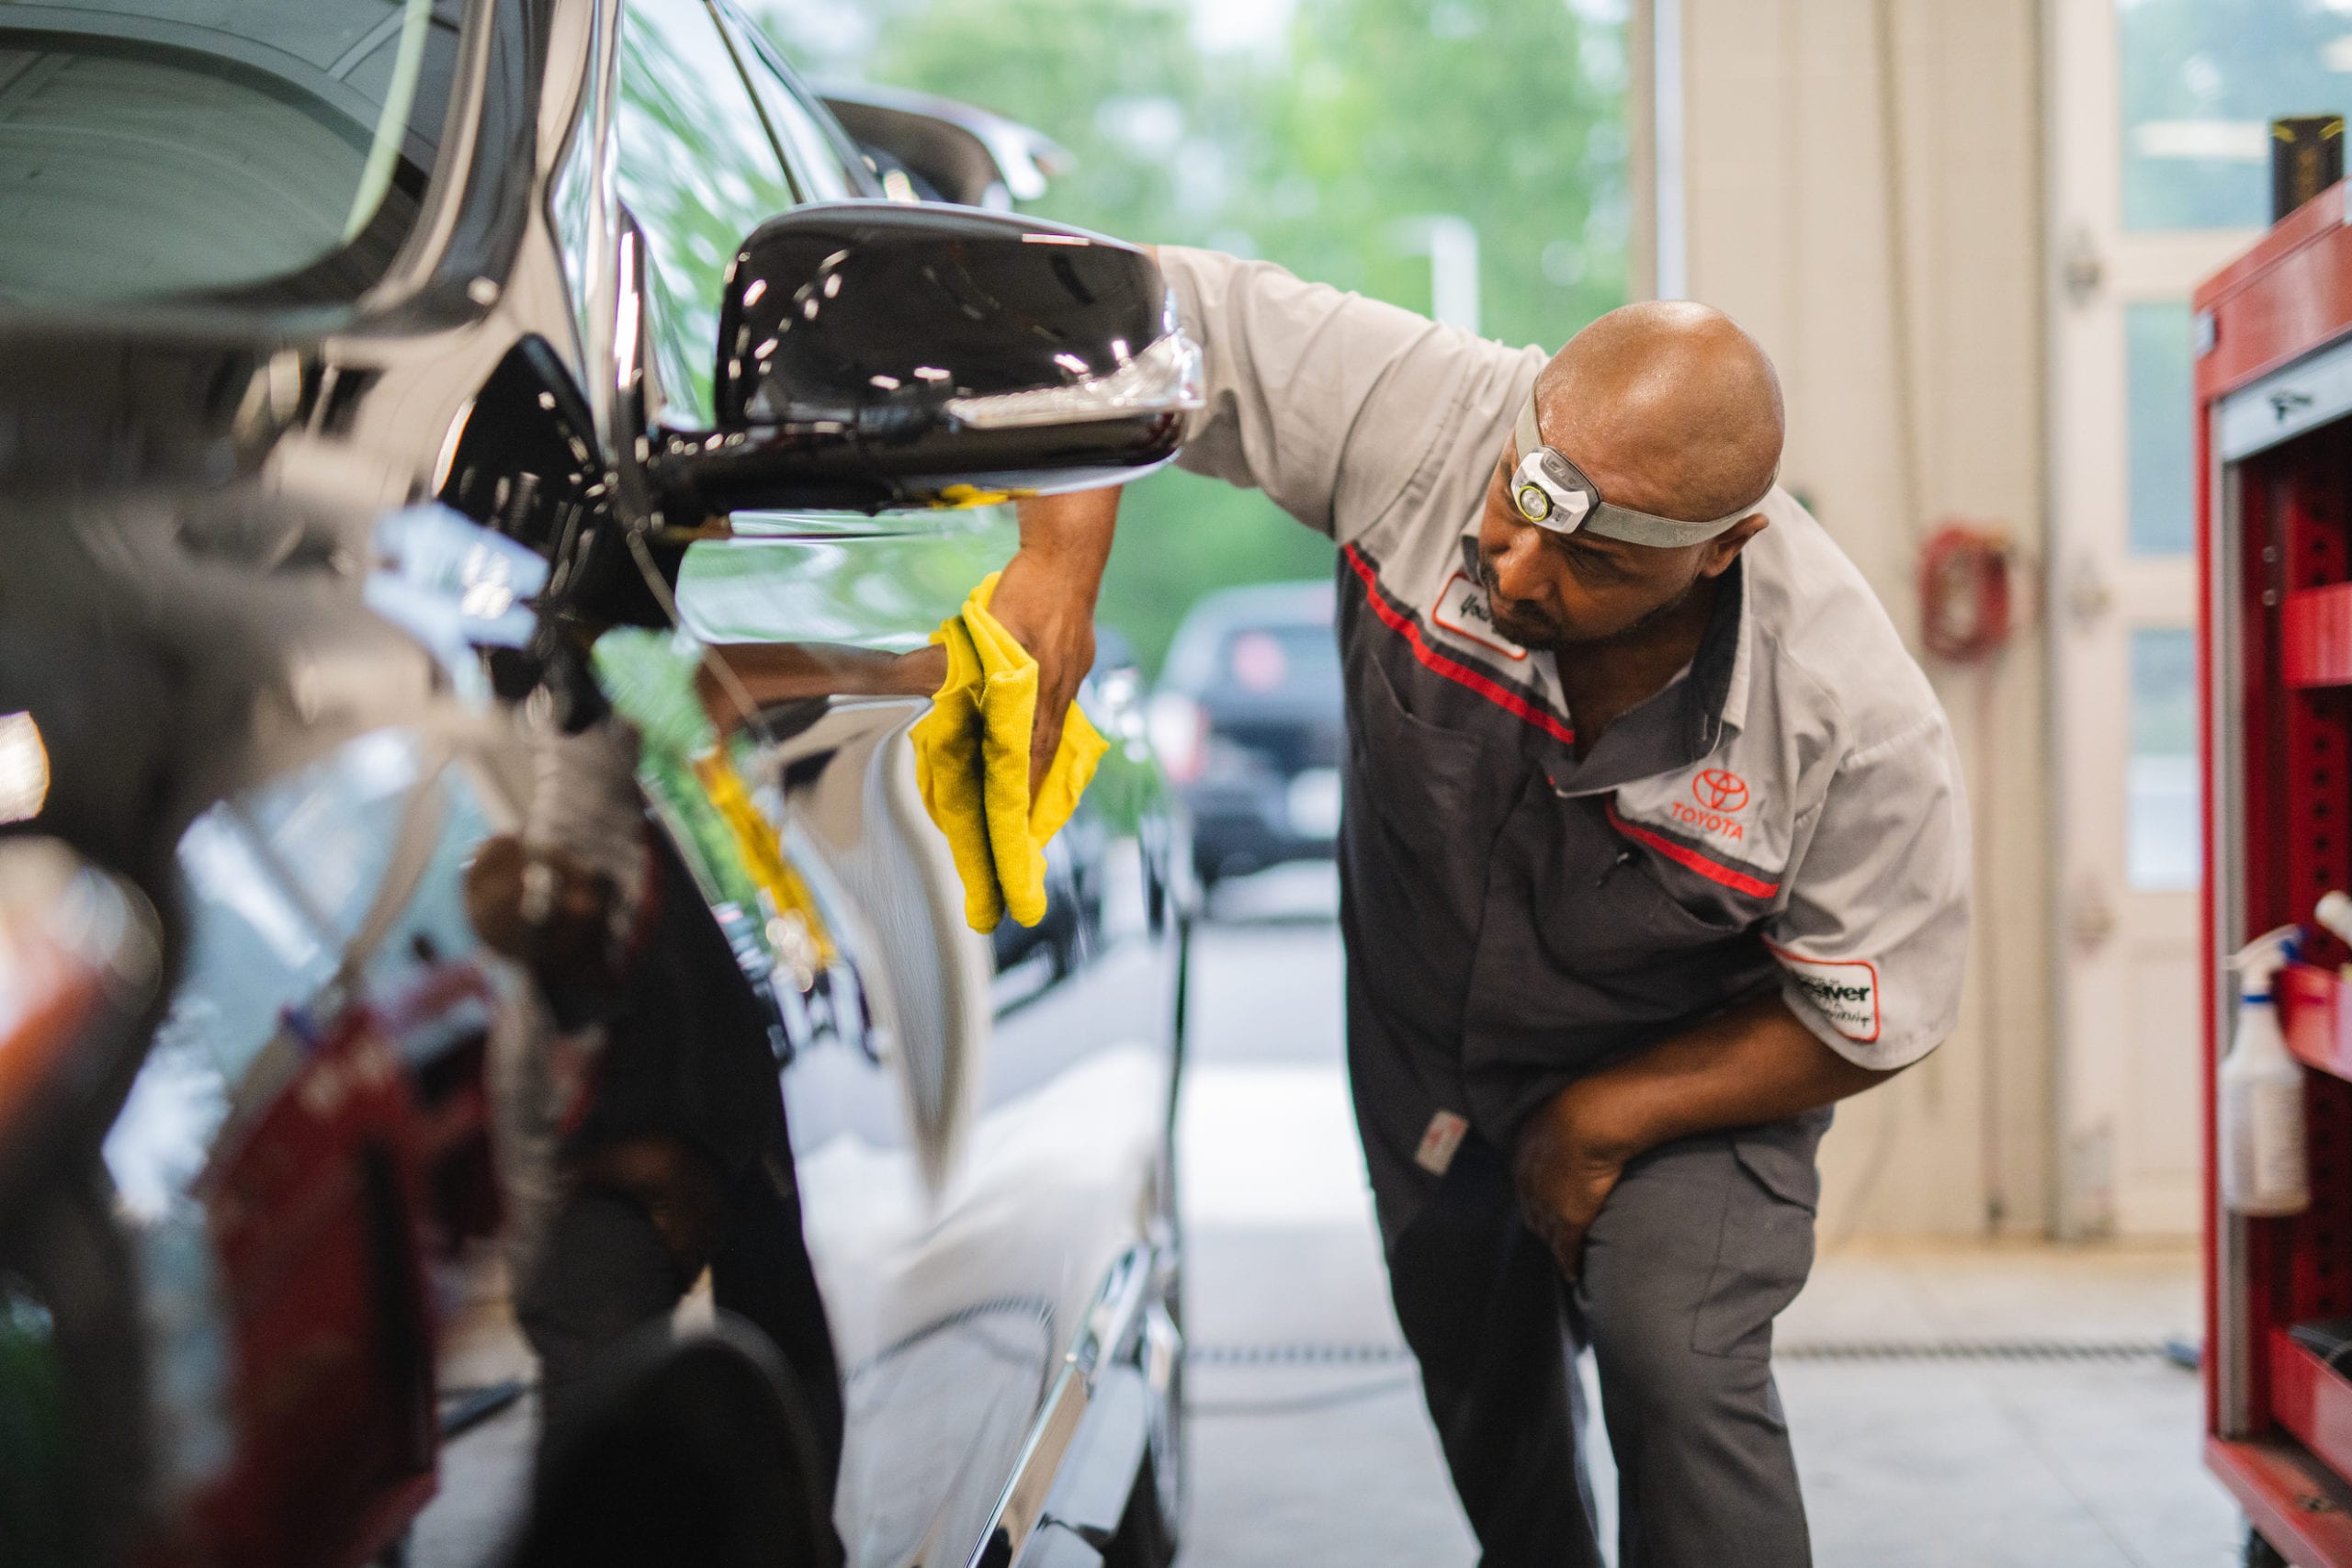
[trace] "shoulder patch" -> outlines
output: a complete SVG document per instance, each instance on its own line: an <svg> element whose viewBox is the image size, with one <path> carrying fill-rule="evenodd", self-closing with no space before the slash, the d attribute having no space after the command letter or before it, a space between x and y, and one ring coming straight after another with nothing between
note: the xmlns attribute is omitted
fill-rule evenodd
<svg viewBox="0 0 2352 1568"><path fill-rule="evenodd" d="M1879 1037L1881 1026L1879 983L1874 964L1863 960L1831 961L1805 959L1768 942L1767 946L1822 1016L1843 1035L1860 1043L1874 1043Z"/></svg>
<svg viewBox="0 0 2352 1568"><path fill-rule="evenodd" d="M1449 580L1433 608L1431 617L1438 626L1517 661L1528 658L1527 649L1506 637L1495 627L1484 589L1458 570Z"/></svg>

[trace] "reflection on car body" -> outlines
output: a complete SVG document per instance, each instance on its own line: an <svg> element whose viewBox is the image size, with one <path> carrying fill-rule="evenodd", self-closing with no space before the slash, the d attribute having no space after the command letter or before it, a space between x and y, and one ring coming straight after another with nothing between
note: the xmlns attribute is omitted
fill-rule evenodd
<svg viewBox="0 0 2352 1568"><path fill-rule="evenodd" d="M134 3L0 11L0 149L57 177L45 226L0 221L0 425L27 435L0 450L0 710L39 728L54 776L43 802L1 831L61 842L151 920L163 957L77 1025L89 1070L0 1090L0 1390L30 1449L0 1450L0 1564L22 1560L358 1563L392 1543L436 1484L434 1278L465 1241L502 1223L482 1055L528 983L484 948L464 915L468 860L524 810L532 725L592 713L602 694L694 661L665 616L712 640L806 646L820 678L745 729L729 757L780 868L762 887L714 805L701 709L655 704L647 724L647 796L769 1010L793 1172L847 1407L832 1517L854 1563L1166 1559L1177 1496L1177 1260L1167 1150L1184 908L1181 840L1141 746L1131 685L1091 694L1100 725L1126 742L1068 839L1082 929L1008 985L989 941L964 929L952 867L913 791L905 733L925 700L881 673L939 623L1008 540L1001 516L878 523L789 502L742 516L740 541L678 513L728 390L712 354L746 236L806 200L880 194L840 129L729 8L698 0L336 0L242 7L218 27ZM537 630L481 665L387 607L379 520L427 499L551 563ZM256 150L300 170L226 193L114 176L107 138L141 143L150 113L180 114L187 152ZM1173 414L1089 425L1083 447L1096 480L1166 457ZM62 885L0 863L0 912L54 907ZM922 231L851 214L848 230L918 245ZM243 247L206 245L210 218L254 229ZM923 500L910 468L859 493ZM1022 220L967 231L975 257Z"/></svg>
<svg viewBox="0 0 2352 1568"><path fill-rule="evenodd" d="M831 1316L848 1406L840 1512L854 1562L924 1562L977 1539L1006 1499L975 1479L1012 1474L1071 1347L1116 1265L1167 1269L1174 1258L1165 1143L1172 1090L1176 915L1166 831L1140 833L1147 818L1166 820L1148 774L1123 788L1118 770L1143 767L1124 752L1074 823L1080 842L1097 844L1098 897L1084 938L1064 948L1051 973L1003 987L1008 970L1037 967L963 925L961 883L915 792L904 731L922 712L888 652L903 622L875 618L866 644L766 645L744 673L770 702L740 747L755 798L840 947L828 997L854 986L868 1021L863 1043L833 1032L794 1043L783 1075L809 1249ZM887 563L934 547L922 539L874 537L863 560L831 540L763 543L768 570L789 581L853 587L868 569L901 583L917 575ZM658 635L607 645L622 695L679 690L686 657ZM706 627L703 584L731 604L735 565L690 556L678 585L683 616ZM1176 1342L1169 1303L1149 1303L1121 1331L1132 1350ZM678 800L688 760L650 754L654 797ZM841 592L820 620L839 638L859 619L858 596ZM1114 735L1138 729L1134 716L1095 695L1095 714ZM779 996L798 987L763 946L752 957ZM1136 1213L1160 1234L1153 1247L1136 1248ZM686 829L681 841L720 842Z"/></svg>

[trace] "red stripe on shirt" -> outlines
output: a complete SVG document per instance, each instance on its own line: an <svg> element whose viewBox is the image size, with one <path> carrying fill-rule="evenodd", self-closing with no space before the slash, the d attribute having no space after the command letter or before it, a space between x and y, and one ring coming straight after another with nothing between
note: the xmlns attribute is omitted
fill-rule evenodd
<svg viewBox="0 0 2352 1568"><path fill-rule="evenodd" d="M1385 624L1406 638L1417 659L1433 671L1476 693L1566 744L1574 744L1574 729L1493 680L1429 647L1417 622L1390 605L1380 592L1376 571L1352 544L1341 552L1366 586L1368 604Z"/></svg>
<svg viewBox="0 0 2352 1568"><path fill-rule="evenodd" d="M1752 897L1768 898L1777 895L1780 884L1762 880L1711 860L1695 850L1623 818L1618 812L1613 796L1605 803L1607 816L1613 828L1691 871L1729 888Z"/></svg>

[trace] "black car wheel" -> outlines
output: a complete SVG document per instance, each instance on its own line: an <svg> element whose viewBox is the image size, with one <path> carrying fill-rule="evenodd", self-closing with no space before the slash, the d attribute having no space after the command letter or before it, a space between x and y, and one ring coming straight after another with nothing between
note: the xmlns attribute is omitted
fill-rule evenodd
<svg viewBox="0 0 2352 1568"><path fill-rule="evenodd" d="M821 1483L816 1438L789 1369L758 1334L722 1317L716 1332L673 1345L651 1334L615 1356L586 1411L542 1460L526 1535L510 1560L513 1568L641 1568L650 1563L692 1564L694 1568L837 1568L842 1557Z"/></svg>

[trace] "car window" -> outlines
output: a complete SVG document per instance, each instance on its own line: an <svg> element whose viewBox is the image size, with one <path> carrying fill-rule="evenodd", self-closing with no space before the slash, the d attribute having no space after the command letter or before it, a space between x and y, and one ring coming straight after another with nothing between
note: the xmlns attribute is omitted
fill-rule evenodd
<svg viewBox="0 0 2352 1568"><path fill-rule="evenodd" d="M620 39L616 171L620 194L644 232L649 256L649 303L657 366L678 418L707 427L713 421L711 395L718 310L727 268L741 240L760 223L798 202L706 0L635 0L626 14Z"/></svg>
<svg viewBox="0 0 2352 1568"><path fill-rule="evenodd" d="M348 296L375 280L412 226L442 129L458 50L463 0L226 0L197 8L175 0L55 0L42 6L0 6L0 299L14 302L118 300L272 287L307 298Z"/></svg>
<svg viewBox="0 0 2352 1568"><path fill-rule="evenodd" d="M1292 623L1236 626L1226 641L1215 685L1257 697L1283 694L1317 694L1341 689L1341 671L1334 635L1329 626Z"/></svg>
<svg viewBox="0 0 2352 1568"><path fill-rule="evenodd" d="M721 15L736 41L747 74L796 176L811 200L835 200L880 196L880 187L848 138L786 63L762 29L722 8Z"/></svg>

